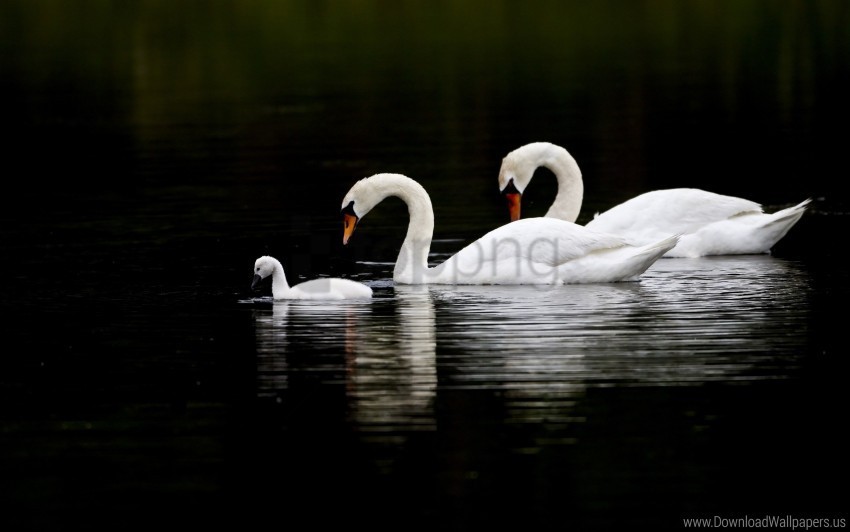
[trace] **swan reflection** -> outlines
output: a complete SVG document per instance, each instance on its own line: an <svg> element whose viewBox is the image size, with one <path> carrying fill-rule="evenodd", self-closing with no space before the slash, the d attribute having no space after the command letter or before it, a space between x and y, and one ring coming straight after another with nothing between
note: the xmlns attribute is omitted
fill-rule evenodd
<svg viewBox="0 0 850 532"><path fill-rule="evenodd" d="M432 287L432 293L441 312L438 327L440 333L441 371L447 375L440 388L454 387L466 389L497 390L505 397L507 421L529 423L568 423L574 421L573 406L584 394L592 373L585 355L590 348L607 344L612 322L627 320L642 301L639 283L614 283L550 287L534 286L482 286Z"/></svg>
<svg viewBox="0 0 850 532"><path fill-rule="evenodd" d="M356 430L377 435L434 428L433 403L436 390L436 337L434 308L429 293L421 287L396 287L393 298L377 298L370 303L355 302L320 304L313 302L274 302L269 309L255 310L257 365L257 392L260 397L282 398L294 378L319 378L327 387L344 383L348 415Z"/></svg>
<svg viewBox="0 0 850 532"><path fill-rule="evenodd" d="M765 255L696 259L663 259L654 264L640 282L556 287L489 287L485 286L431 287L437 306L442 386L502 390L510 408L528 422L537 419L572 419L569 405L582 397L588 387L698 385L709 382L737 382L788 377L796 368L807 337L798 330L808 322L809 277L804 269L795 263Z"/></svg>
<svg viewBox="0 0 850 532"><path fill-rule="evenodd" d="M390 429L413 430L430 429L434 427L433 406L437 383L436 362L436 335L434 306L427 288L420 286L395 286L396 322L380 327L366 327L353 336L354 341L347 352L347 393L353 418L360 430L383 433Z"/></svg>
<svg viewBox="0 0 850 532"><path fill-rule="evenodd" d="M438 392L454 389L478 390L503 396L508 418L522 423L574 421L574 406L591 387L634 386L687 386L786 378L797 369L809 338L803 329L810 319L809 275L798 263L765 255L661 260L648 270L640 282L557 286L385 286L370 304L275 303L269 310L256 310L259 395L274 396L291 385L291 379L307 373L329 385L344 384L347 413L352 426L366 437L389 442L435 425L434 405Z"/></svg>
<svg viewBox="0 0 850 532"><path fill-rule="evenodd" d="M554 387L572 384L681 384L742 377L753 378L777 376L760 364L797 355L805 338L793 330L806 325L808 276L797 264L768 256L743 256L730 258L664 259L655 263L640 283L563 286L546 289L523 287L456 287L435 289L435 297L447 317L438 323L441 349L457 347L467 354L451 362L462 369L455 377L467 384L498 384L507 388L545 382Z"/></svg>
<svg viewBox="0 0 850 532"><path fill-rule="evenodd" d="M288 382L288 366L286 356L288 349L288 336L286 331L289 303L284 301L277 301L272 303L271 310L254 310L257 363L257 392L259 397L272 397L277 396L278 392L287 388Z"/></svg>

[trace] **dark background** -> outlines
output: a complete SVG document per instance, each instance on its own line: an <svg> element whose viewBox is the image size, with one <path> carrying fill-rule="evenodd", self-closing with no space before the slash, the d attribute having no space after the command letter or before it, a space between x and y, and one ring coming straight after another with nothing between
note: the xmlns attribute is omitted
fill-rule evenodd
<svg viewBox="0 0 850 532"><path fill-rule="evenodd" d="M775 256L817 263L811 290L821 309L846 304L846 158L850 84L850 3L839 0L619 1L364 1L10 1L0 4L0 100L3 104L2 187L0 194L0 299L5 345L0 361L0 466L3 512L13 529L98 528L108 522L148 527L170 515L184 525L286 523L287 511L322 522L395 522L381 497L429 527L452 523L456 529L500 523L498 508L517 504L541 511L541 522L559 530L558 506L569 499L572 525L649 523L667 503L678 512L794 509L831 515L846 508L846 451L830 438L847 419L834 406L843 402L844 336L840 312L818 311L809 325L822 353L809 353L804 382L794 392L809 394L804 404L788 397L788 388L767 386L758 398L744 389L649 389L637 396L621 390L591 392L583 408L596 413L580 453L617 452L610 469L569 484L596 488L527 492L495 482L469 498L456 494L456 478L428 476L434 454L412 451L402 487L434 512L410 510L417 505L358 468L356 442L341 457L331 442L352 436L324 417L335 405L320 403L274 430L253 397L253 322L236 301L249 297L250 267L256 256L270 252L283 260L292 281L324 274L362 276L359 259L393 261L403 234L401 204L381 205L357 231L357 246L342 248L339 203L354 180L379 172L401 172L422 182L434 200L437 238L469 240L507 220L496 182L501 157L526 142L550 141L568 148L583 169L586 197L579 222L642 191L670 187L697 187L751 199L771 210L815 198L807 217L775 248ZM690 421L656 414L672 403L732 412L715 439L692 438ZM291 444L286 453L322 459L293 472L289 460L269 463L265 437L279 443L295 426L316 435ZM641 477L618 478L616 465L631 463L633 452L649 460L661 499L641 498ZM523 201L524 215L542 215L555 192L554 180L542 170ZM493 405L446 391L439 408L486 421ZM468 433L486 456L494 428L483 421ZM764 490L785 471L800 490L790 495ZM422 448L453 449L439 434L421 441ZM585 458L573 453L569 462L537 465L571 471ZM713 467L735 476L717 487ZM688 462L689 453L701 457L685 472L672 466ZM653 437L687 444L656 448ZM362 504L369 489L377 494L373 507ZM526 470L508 477L521 483Z"/></svg>

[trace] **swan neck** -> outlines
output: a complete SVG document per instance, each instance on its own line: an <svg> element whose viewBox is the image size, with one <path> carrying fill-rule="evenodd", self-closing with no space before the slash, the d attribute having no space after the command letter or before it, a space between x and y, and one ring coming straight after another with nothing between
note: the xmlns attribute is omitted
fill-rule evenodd
<svg viewBox="0 0 850 532"><path fill-rule="evenodd" d="M286 295L291 290L281 263L275 259L274 262L274 267L272 275L272 290L273 298L279 299Z"/></svg>
<svg viewBox="0 0 850 532"><path fill-rule="evenodd" d="M398 255L394 269L393 280L403 284L421 284L426 282L425 277L435 273L428 268L428 259L434 226L434 215L430 198L426 190L417 182L401 174L389 173L381 173L362 179L355 184L343 200L343 205L352 205L355 213L360 219L387 197L396 197L402 200L407 207L409 220L406 234Z"/></svg>
<svg viewBox="0 0 850 532"><path fill-rule="evenodd" d="M412 181L410 186L402 186L398 195L408 206L409 222L407 232L399 253L394 270L394 279L400 282L417 283L421 282L428 271L428 258L434 230L434 217L432 204L430 198L424 188Z"/></svg>
<svg viewBox="0 0 850 532"><path fill-rule="evenodd" d="M583 182L581 172L575 159L564 149L559 149L551 153L541 161L539 165L549 169L556 177L558 184L558 191L554 201L545 216L575 222L579 215L583 199Z"/></svg>

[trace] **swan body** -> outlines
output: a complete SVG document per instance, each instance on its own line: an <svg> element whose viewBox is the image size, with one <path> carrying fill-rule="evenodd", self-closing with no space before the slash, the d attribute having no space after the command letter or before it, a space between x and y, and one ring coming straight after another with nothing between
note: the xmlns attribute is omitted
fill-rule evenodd
<svg viewBox="0 0 850 532"><path fill-rule="evenodd" d="M668 234L681 234L678 244L666 253L665 257L695 257L713 255L754 254L767 253L801 217L811 200L807 199L795 206L769 214L764 212L759 204L749 200L691 188L678 188L647 192L595 216L585 227L598 231L620 235L633 245L646 244ZM545 216L570 221L577 220L583 197L583 186L581 173L575 160L563 147L541 142L528 144L509 153L503 160L499 176L500 188L508 199L512 219L519 219L521 195L530 181L535 170L541 166L550 169L558 178L558 194Z"/></svg>
<svg viewBox="0 0 850 532"><path fill-rule="evenodd" d="M307 281L291 287L288 283L281 263L275 258L268 256L262 256L255 261L254 276L251 289L256 288L260 281L270 276L272 277L272 292L274 300L292 299L331 300L372 298L372 289L364 284L346 279L334 278L324 278Z"/></svg>
<svg viewBox="0 0 850 532"><path fill-rule="evenodd" d="M635 280L656 260L676 244L678 237L669 235L648 245L631 246L621 237L591 230L567 221L550 218L535 218L516 221L493 230L465 247L441 264L430 268L427 261L433 234L434 218L430 197L419 183L401 174L377 174L356 182L343 199L344 231L343 244L347 243L359 220L385 198L393 196L400 198L407 204L409 215L408 229L394 269L393 280L402 284L562 284L630 281Z"/></svg>

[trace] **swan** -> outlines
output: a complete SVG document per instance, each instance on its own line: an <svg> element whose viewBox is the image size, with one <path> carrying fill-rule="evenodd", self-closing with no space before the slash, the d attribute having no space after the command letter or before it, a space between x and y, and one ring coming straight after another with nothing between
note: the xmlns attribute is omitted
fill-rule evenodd
<svg viewBox="0 0 850 532"><path fill-rule="evenodd" d="M677 245L665 254L666 257L696 257L714 255L758 254L767 253L802 216L811 199L807 199L795 206L769 214L765 213L760 205L750 200L718 194L694 188L679 188L646 192L597 215L585 227L598 231L621 235L634 245L646 244L671 233L682 234ZM558 193L545 216L573 222L577 219L583 199L582 175L574 158L562 147L546 142L537 142L525 145L509 153L502 161L499 176L499 187L507 199L512 221L520 218L521 196L538 166L546 167L554 173L558 182Z"/></svg>
<svg viewBox="0 0 850 532"><path fill-rule="evenodd" d="M255 261L254 271L255 273L251 288L256 289L260 282L271 275L272 281L272 292L274 300L291 299L308 299L317 300L340 299L359 299L372 297L372 289L364 284L346 279L334 278L324 278L306 281L290 288L281 263L272 256L262 256Z"/></svg>
<svg viewBox="0 0 850 532"><path fill-rule="evenodd" d="M353 185L341 202L344 226L343 245L347 244L358 222L379 203L387 197L396 196L406 203L409 214L408 229L394 268L393 281L402 284L555 284L630 281L635 280L656 260L676 244L678 237L672 234L649 245L631 246L621 237L591 230L573 223L551 218L534 218L516 221L495 229L465 247L441 264L430 268L427 261L434 229L434 216L430 196L418 182L401 174L380 173L360 180Z"/></svg>

